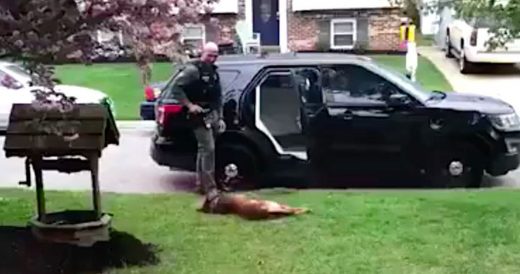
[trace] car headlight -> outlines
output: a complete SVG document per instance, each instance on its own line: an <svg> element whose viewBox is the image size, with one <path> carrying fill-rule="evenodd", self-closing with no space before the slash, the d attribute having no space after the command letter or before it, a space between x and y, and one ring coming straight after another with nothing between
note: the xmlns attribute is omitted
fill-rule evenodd
<svg viewBox="0 0 520 274"><path fill-rule="evenodd" d="M489 116L490 120L494 127L495 127L499 130L504 131L520 131L520 120L519 116L515 113L511 113L509 114L493 115Z"/></svg>
<svg viewBox="0 0 520 274"><path fill-rule="evenodd" d="M104 105L108 106L109 110L111 111L114 118L116 117L116 110L115 105L113 101L110 97L104 97L101 101L100 103Z"/></svg>

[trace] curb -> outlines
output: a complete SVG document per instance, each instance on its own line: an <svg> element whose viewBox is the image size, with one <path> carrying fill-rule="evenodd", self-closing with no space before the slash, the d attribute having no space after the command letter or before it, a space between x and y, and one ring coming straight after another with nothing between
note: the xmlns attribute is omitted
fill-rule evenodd
<svg viewBox="0 0 520 274"><path fill-rule="evenodd" d="M117 126L119 129L128 130L150 130L154 129L156 125L155 121L116 121Z"/></svg>

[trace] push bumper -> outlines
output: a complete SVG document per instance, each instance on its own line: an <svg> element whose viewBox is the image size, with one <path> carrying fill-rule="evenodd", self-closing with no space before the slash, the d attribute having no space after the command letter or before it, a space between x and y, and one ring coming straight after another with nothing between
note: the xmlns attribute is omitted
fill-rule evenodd
<svg viewBox="0 0 520 274"><path fill-rule="evenodd" d="M492 52L480 51L474 48L470 48L465 50L466 57L469 61L477 63L488 63L505 64L520 63L520 51L512 51Z"/></svg>
<svg viewBox="0 0 520 274"><path fill-rule="evenodd" d="M498 154L494 156L487 170L486 170L490 175L495 176L501 176L506 174L511 171L518 169L520 165L520 139L514 139L508 140L506 139L507 152Z"/></svg>

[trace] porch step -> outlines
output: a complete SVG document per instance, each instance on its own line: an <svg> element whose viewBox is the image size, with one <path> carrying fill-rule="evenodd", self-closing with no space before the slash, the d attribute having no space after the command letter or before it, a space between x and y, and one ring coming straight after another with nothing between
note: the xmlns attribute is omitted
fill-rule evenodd
<svg viewBox="0 0 520 274"><path fill-rule="evenodd" d="M262 45L261 47L263 52L272 53L279 53L280 51L280 46L276 46Z"/></svg>

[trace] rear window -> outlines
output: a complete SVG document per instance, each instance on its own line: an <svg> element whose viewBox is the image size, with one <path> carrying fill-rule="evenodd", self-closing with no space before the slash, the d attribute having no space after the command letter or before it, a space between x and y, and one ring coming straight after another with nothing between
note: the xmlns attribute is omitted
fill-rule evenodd
<svg viewBox="0 0 520 274"><path fill-rule="evenodd" d="M222 91L224 92L228 90L232 85L234 81L238 78L240 72L235 70L218 70L218 73L221 81ZM164 88L162 93L164 94L164 98L167 99L173 99L173 91L172 89L174 86L181 70L182 69L177 69L172 76L167 84Z"/></svg>
<svg viewBox="0 0 520 274"><path fill-rule="evenodd" d="M506 24L505 20L501 20L497 18L491 17L481 17L477 18L474 18L472 21L472 25L477 28L492 28L506 25Z"/></svg>
<svg viewBox="0 0 520 274"><path fill-rule="evenodd" d="M225 91L230 88L233 83L239 75L239 71L229 70L223 70L218 72L221 79L222 90Z"/></svg>

